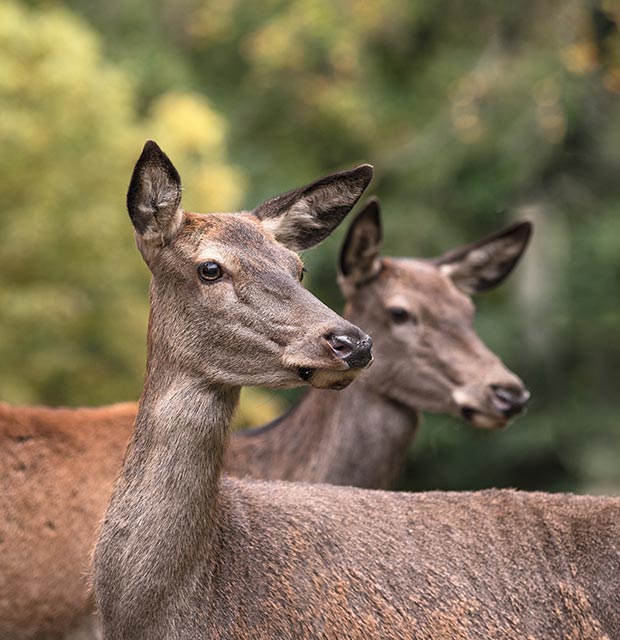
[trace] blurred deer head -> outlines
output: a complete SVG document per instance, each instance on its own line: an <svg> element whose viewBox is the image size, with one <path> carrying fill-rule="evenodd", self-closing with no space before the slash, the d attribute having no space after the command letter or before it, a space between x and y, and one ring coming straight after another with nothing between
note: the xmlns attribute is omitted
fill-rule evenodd
<svg viewBox="0 0 620 640"><path fill-rule="evenodd" d="M475 310L471 295L491 290L500 284L516 266L527 245L532 229L530 222L521 222L476 242L456 248L433 260L401 259L381 256L382 229L378 202L372 199L357 216L349 229L341 252L339 283L347 301L346 316L370 332L374 339L376 363L370 375L381 393L411 408L460 415L475 426L490 428L501 427L524 409L530 395L519 378L505 367L480 339L473 326Z"/></svg>

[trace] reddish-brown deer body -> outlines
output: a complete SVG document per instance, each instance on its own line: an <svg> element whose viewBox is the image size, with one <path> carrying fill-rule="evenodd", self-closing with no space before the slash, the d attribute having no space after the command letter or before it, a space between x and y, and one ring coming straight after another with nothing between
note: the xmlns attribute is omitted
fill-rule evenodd
<svg viewBox="0 0 620 640"><path fill-rule="evenodd" d="M254 212L259 224L246 215L198 217L180 210L180 179L167 158L153 143L147 145L134 171L127 201L141 251L153 274L146 377L133 436L102 527L94 558L94 583L106 639L221 638L408 638L436 640L462 638L616 638L620 632L620 500L493 491L474 494L393 494L330 486L221 479L222 459L240 384L247 382L278 387L298 384L302 378L319 387L344 386L369 359L368 341L356 328L340 322L295 282L297 267L286 248L307 248L337 224L334 196L344 210L360 174L350 174L346 182L329 180L268 203ZM219 284L198 284L196 267L201 279Z"/></svg>
<svg viewBox="0 0 620 640"><path fill-rule="evenodd" d="M105 510L127 441L130 425L135 417L135 404L127 403L99 409L55 409L0 406L0 512L2 519L0 526L0 638L10 640L59 638L82 629L82 634L70 638L92 637L92 599L87 588L89 561L97 524Z"/></svg>

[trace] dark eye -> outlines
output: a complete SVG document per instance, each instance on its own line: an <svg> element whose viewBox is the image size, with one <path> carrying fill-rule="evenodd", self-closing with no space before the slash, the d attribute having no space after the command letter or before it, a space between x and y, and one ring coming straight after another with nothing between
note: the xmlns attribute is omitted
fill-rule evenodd
<svg viewBox="0 0 620 640"><path fill-rule="evenodd" d="M210 261L205 261L207 262L200 263L197 268L198 275L201 281L206 282L212 282L222 277L223 273L221 268L216 262Z"/></svg>
<svg viewBox="0 0 620 640"><path fill-rule="evenodd" d="M387 309L392 321L396 324L403 324L409 321L413 323L414 325L418 324L417 316L408 312L407 310L401 307L391 307Z"/></svg>
<svg viewBox="0 0 620 640"><path fill-rule="evenodd" d="M304 267L302 267L299 278L299 281L302 282L304 278L304 275L308 272L306 268Z"/></svg>

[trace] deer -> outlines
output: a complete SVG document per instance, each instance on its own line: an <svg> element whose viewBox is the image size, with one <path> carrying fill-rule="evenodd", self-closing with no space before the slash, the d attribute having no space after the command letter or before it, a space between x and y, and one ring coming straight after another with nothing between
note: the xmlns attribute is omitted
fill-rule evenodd
<svg viewBox="0 0 620 640"><path fill-rule="evenodd" d="M420 411L456 414L478 428L499 429L523 411L530 396L522 381L484 344L473 328L474 306L470 296L492 290L508 277L526 250L533 226L526 220L429 260L381 256L383 234L379 201L372 197L352 221L340 251L338 283L346 301L343 317L370 333L374 342L375 363L365 375L341 392L311 388L299 403L267 426L235 432L224 458L224 471L238 477L347 485L383 490L392 487L420 424Z"/></svg>
<svg viewBox="0 0 620 640"><path fill-rule="evenodd" d="M107 407L80 409L0 406L0 620L0 638L14 640L94 640L98 635L99 624L93 614L94 606L87 580L90 554L95 541L97 526L106 508L128 439L128 430L123 425L133 425L136 404L127 402Z"/></svg>
<svg viewBox="0 0 620 640"><path fill-rule="evenodd" d="M267 426L233 433L224 458L224 472L235 476L361 486L368 488L389 488L400 468L407 449L418 428L420 410L454 413L483 428L501 428L523 408L529 394L520 382L481 341L472 328L470 295L491 290L506 279L524 253L532 229L525 221L429 260L381 256L382 226L378 199L370 199L352 221L340 250L338 282L346 300L344 317L356 325L369 329L374 342L375 364L354 384L339 392L311 388L299 404ZM81 628L86 637L94 637L98 622L92 618L93 606L84 578L98 523L104 512L136 415L136 404L127 402L107 407L72 409L0 405L0 455L6 463L4 514L11 514L0 529L0 573L5 576L6 597L0 599L0 636L21 640L62 637Z"/></svg>
<svg viewBox="0 0 620 640"><path fill-rule="evenodd" d="M233 433L224 457L224 472L240 477L349 485L378 489L391 487L418 428L420 411L450 412L481 428L501 428L521 411L529 395L521 383L481 341L473 329L470 296L496 288L512 271L528 245L532 225L522 222L428 260L382 256L382 223L378 199L370 199L351 223L340 251L338 281L346 301L344 317L354 324L369 329L374 342L375 364L354 384L339 392L311 388L300 403L268 426ZM7 501L1 512L10 515L0 527L0 576L6 576L0 603L0 636L23 640L40 637L61 638L80 629L87 638L94 637L97 626L85 576L97 526L103 514L136 416L136 403L123 403L107 407L72 409L0 405L0 455L8 471L1 494Z"/></svg>
<svg viewBox="0 0 620 640"><path fill-rule="evenodd" d="M371 167L363 166L272 199L252 211L233 214L195 214L181 207L181 179L173 164L155 142L147 142L136 164L126 199L139 250L151 272L146 374L133 432L93 552L93 583L105 639L216 638L434 638L616 638L620 632L620 499L493 490L479 492L403 494L347 487L232 478L223 475L223 461L233 413L243 384L282 388L306 384L319 388L343 389L372 362L371 339L318 301L300 283L302 267L296 251L308 249L326 237L354 203L370 178Z"/></svg>
<svg viewBox="0 0 620 640"><path fill-rule="evenodd" d="M90 553L96 538L96 528L104 513L136 416L135 403L122 403L114 406L89 409L51 409L44 407L12 407L0 404L0 460L7 465L0 481L0 510L5 516L0 523L0 638L9 637L13 640L65 638L98 638L98 621L94 618L92 595L85 586ZM314 200L318 198L318 207L325 200L325 218L308 237L316 238L331 231L357 202L372 176L372 167L362 166L357 170L332 175L265 203L262 209L269 218L270 207L277 211L279 201L300 207L297 215L307 218L312 228ZM325 307L325 322L334 321L334 332L325 331L324 342L343 368L332 384L330 370L300 369L299 375L333 387L343 386L366 366L370 357L370 339ZM271 283L273 296L277 296L280 276L276 273ZM250 225L246 229L249 239L264 240ZM290 345L288 358L297 358L295 345ZM306 242L297 232L292 224L291 233L299 235L300 247ZM288 263L300 264L299 258L288 256ZM317 362L324 355L318 346ZM275 316L270 319L277 324L281 320ZM208 264L203 279L208 279ZM154 180L162 177L154 172Z"/></svg>

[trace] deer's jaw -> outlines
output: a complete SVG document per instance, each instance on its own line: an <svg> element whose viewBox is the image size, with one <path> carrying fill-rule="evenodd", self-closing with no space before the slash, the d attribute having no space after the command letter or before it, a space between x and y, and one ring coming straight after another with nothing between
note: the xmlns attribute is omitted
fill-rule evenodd
<svg viewBox="0 0 620 640"><path fill-rule="evenodd" d="M335 371L328 369L317 369L311 371L309 376L305 378L310 385L316 388L323 389L341 390L345 388L358 377L363 370L361 369L350 369L346 371Z"/></svg>

